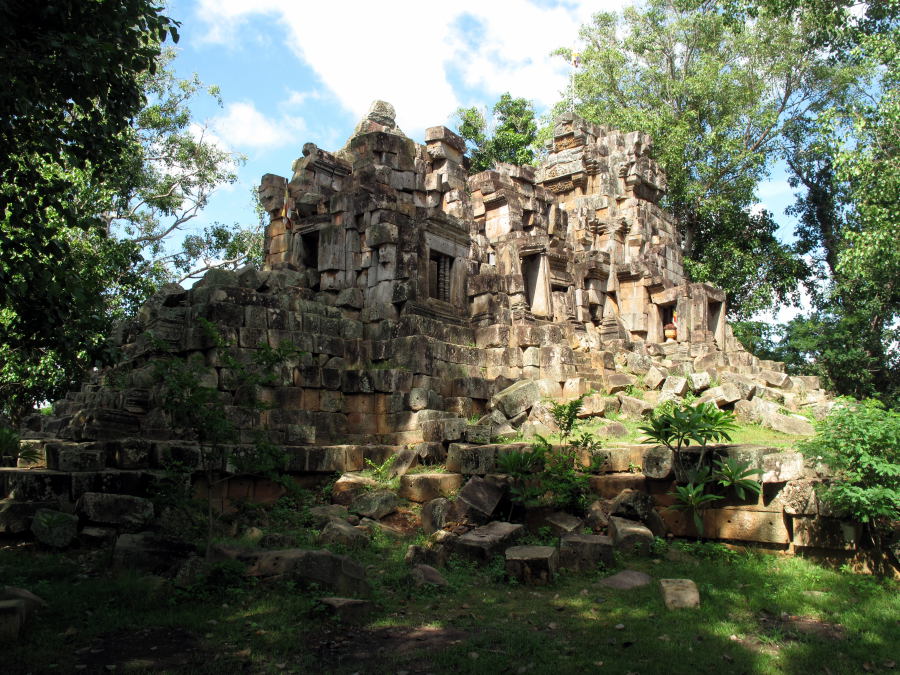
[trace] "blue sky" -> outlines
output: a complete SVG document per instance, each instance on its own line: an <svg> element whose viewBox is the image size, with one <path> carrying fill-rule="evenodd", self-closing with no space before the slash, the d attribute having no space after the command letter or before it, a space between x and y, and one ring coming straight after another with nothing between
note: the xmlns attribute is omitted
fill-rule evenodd
<svg viewBox="0 0 900 675"><path fill-rule="evenodd" d="M247 157L236 184L218 190L193 226L199 228L214 221L251 223L255 219L250 194L265 172L290 177L291 162L301 155L302 144L311 141L328 151L341 148L374 99L381 98L395 105L398 124L410 138L422 142L425 127L443 124L453 127L452 113L458 106L491 106L503 91L532 100L540 114L560 98L569 74L569 65L549 52L560 46L576 46L577 30L595 11L621 9L623 2L612 0L455 0L452 4L430 0L393 0L389 2L282 0L170 0L167 13L181 23L175 70L184 78L196 72L205 83L219 85L224 105L221 109L208 99L195 102L194 116L222 145ZM786 237L794 226L782 212L794 200L782 170L775 169L771 178L759 188L760 204L774 213Z"/></svg>

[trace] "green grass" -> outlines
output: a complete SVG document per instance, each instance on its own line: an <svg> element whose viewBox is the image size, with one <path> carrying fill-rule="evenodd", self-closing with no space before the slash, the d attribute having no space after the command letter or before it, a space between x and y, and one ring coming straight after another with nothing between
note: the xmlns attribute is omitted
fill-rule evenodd
<svg viewBox="0 0 900 675"><path fill-rule="evenodd" d="M783 673L860 673L865 662L878 672L897 659L896 645L900 643L900 587L897 583L828 570L807 560L756 553L738 553L719 545L687 544L672 557L623 559L620 567L645 571L655 578L691 578L701 590L701 608L671 612L663 605L657 583L624 593L599 586L600 580L615 570L599 570L591 574L562 574L552 587L515 586L504 579L502 560L483 567L455 559L444 571L450 586L443 590L417 590L410 581L403 558L408 542L377 535L370 548L352 555L369 569L375 608L368 620L360 626L341 625L317 610L316 598L333 594L326 589L304 589L286 581L250 584L225 565L207 580L182 589L158 579L132 575L109 576L105 554L48 554L24 547L0 549L0 573L5 583L30 589L49 601L19 644L4 651L4 672L70 672L102 637L149 627L179 628L194 636L204 657L188 668L167 672L327 672L331 673L416 671L424 663L432 673L522 672L535 673L601 672L680 673L714 672ZM782 616L801 617L839 626L843 639L800 632ZM420 650L429 643L402 635L425 627L434 633L449 631L457 642L425 655ZM111 653L107 660L132 673Z"/></svg>

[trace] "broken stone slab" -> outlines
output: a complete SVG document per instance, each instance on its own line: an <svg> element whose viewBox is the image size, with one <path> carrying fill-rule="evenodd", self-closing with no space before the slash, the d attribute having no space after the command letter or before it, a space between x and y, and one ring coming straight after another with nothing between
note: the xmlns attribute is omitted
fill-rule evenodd
<svg viewBox="0 0 900 675"><path fill-rule="evenodd" d="M558 571L559 565L559 556L556 548L551 546L514 546L507 549L505 553L507 574L522 583L530 585L546 585L553 581Z"/></svg>
<svg viewBox="0 0 900 675"><path fill-rule="evenodd" d="M508 418L512 418L527 410L540 399L540 390L537 384L532 380L522 380L513 384L495 395L491 399L491 405L499 409Z"/></svg>
<svg viewBox="0 0 900 675"><path fill-rule="evenodd" d="M757 376L767 386L779 388L790 388L791 379L786 373L769 370L761 370Z"/></svg>
<svg viewBox="0 0 900 675"><path fill-rule="evenodd" d="M699 591L695 583L689 579L660 579L659 581L663 599L667 609L672 610L700 607L700 598Z"/></svg>
<svg viewBox="0 0 900 675"><path fill-rule="evenodd" d="M618 590L630 590L649 585L652 581L652 577L645 573L633 570L625 570L599 581L599 585L601 586Z"/></svg>
<svg viewBox="0 0 900 675"><path fill-rule="evenodd" d="M90 447L96 444L79 444L47 443L45 447L48 469L68 472L77 471L98 471L104 469L106 465L106 451L100 448Z"/></svg>
<svg viewBox="0 0 900 675"><path fill-rule="evenodd" d="M365 568L347 556L338 555L326 550L287 549L266 551L236 549L217 546L210 550L209 562L217 562L228 559L236 560L245 565L245 576L263 578L282 577L304 583L316 583L332 589L339 593L354 596L367 596L371 590L367 580Z"/></svg>
<svg viewBox="0 0 900 675"><path fill-rule="evenodd" d="M568 535L577 532L584 524L583 520L565 512L559 511L547 514L542 520L551 530L554 535L559 536Z"/></svg>
<svg viewBox="0 0 900 675"><path fill-rule="evenodd" d="M76 512L82 514L86 519L96 523L116 525L129 530L138 530L153 519L154 513L154 506L150 500L130 495L112 494L93 492L85 492L78 500L76 504Z"/></svg>
<svg viewBox="0 0 900 675"><path fill-rule="evenodd" d="M353 526L347 522L342 520L335 519L328 522L321 531L317 539L318 544L325 547L334 546L349 548L365 547L369 543L369 538L363 530Z"/></svg>
<svg viewBox="0 0 900 675"><path fill-rule="evenodd" d="M456 473L417 473L415 474L407 474L401 477L398 496L413 502L422 503L428 502L440 497L447 497L453 494L463 485L463 475Z"/></svg>
<svg viewBox="0 0 900 675"><path fill-rule="evenodd" d="M367 601L359 599L339 597L324 597L318 599L319 605L325 609L326 615L345 623L360 623L366 620L372 609L371 603Z"/></svg>
<svg viewBox="0 0 900 675"><path fill-rule="evenodd" d="M611 516L609 520L609 533L616 549L645 555L649 553L654 537L651 531L642 523L624 518Z"/></svg>
<svg viewBox="0 0 900 675"><path fill-rule="evenodd" d="M364 493L353 500L349 507L349 511L358 515L376 520L380 519L395 511L400 502L399 497L389 490L381 489Z"/></svg>
<svg viewBox="0 0 900 675"><path fill-rule="evenodd" d="M64 548L68 546L76 539L78 532L78 516L49 509L40 509L35 513L31 526L31 530L40 543L55 548Z"/></svg>
<svg viewBox="0 0 900 675"><path fill-rule="evenodd" d="M607 567L614 567L613 541L607 536L592 534L573 534L564 535L560 541L560 566L565 569L569 569L577 571L595 571L599 563Z"/></svg>
<svg viewBox="0 0 900 675"><path fill-rule="evenodd" d="M331 500L334 504L345 506L349 506L358 496L367 491L378 486L377 481L368 477L352 474L344 474L332 485Z"/></svg>
<svg viewBox="0 0 900 675"><path fill-rule="evenodd" d="M634 386L638 379L633 375L626 373L612 371L604 376L604 387L607 393L611 395L626 391L630 387Z"/></svg>
<svg viewBox="0 0 900 675"><path fill-rule="evenodd" d="M748 377L739 373L728 371L722 371L719 376L722 384L733 384L739 391L742 399L749 400L756 396L758 387L757 383Z"/></svg>
<svg viewBox="0 0 900 675"><path fill-rule="evenodd" d="M458 494L458 499L464 502L484 516L488 518L492 515L503 497L505 491L496 484L474 475L463 487Z"/></svg>
<svg viewBox="0 0 900 675"><path fill-rule="evenodd" d="M524 532L524 525L498 521L494 521L460 536L456 540L454 546L455 553L482 562L486 562L502 551Z"/></svg>
<svg viewBox="0 0 900 675"><path fill-rule="evenodd" d="M665 446L660 445L647 450L644 455L642 469L644 475L651 479L662 480L666 480L672 477L674 464L674 452Z"/></svg>
<svg viewBox="0 0 900 675"><path fill-rule="evenodd" d="M429 586L446 587L450 584L438 570L431 566L423 563L420 563L413 566L410 575L416 587Z"/></svg>

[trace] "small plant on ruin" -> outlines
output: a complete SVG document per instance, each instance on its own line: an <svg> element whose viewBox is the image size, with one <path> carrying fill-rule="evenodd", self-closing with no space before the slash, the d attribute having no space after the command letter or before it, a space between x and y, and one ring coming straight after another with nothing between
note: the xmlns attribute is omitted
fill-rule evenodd
<svg viewBox="0 0 900 675"><path fill-rule="evenodd" d="M692 471L696 472L703 467L708 443L712 441L731 441L730 433L737 428L732 412L720 410L710 403L705 403L695 407L683 404L668 410L657 410L647 423L639 428L648 439L662 444L673 451L676 466L683 475ZM695 465L692 469L684 466L684 451L694 441L700 446L699 456Z"/></svg>
<svg viewBox="0 0 900 675"><path fill-rule="evenodd" d="M366 457L365 463L371 472L372 478L381 484L386 484L390 482L391 478L391 469L398 455L392 455L383 462L378 463Z"/></svg>
<svg viewBox="0 0 900 675"><path fill-rule="evenodd" d="M539 434L529 453L516 452L506 453L498 466L512 477L510 493L513 502L527 508L542 506L548 506L564 509L573 509L582 505L588 490L589 480L585 474L578 470L579 452L573 445L554 446Z"/></svg>
<svg viewBox="0 0 900 675"><path fill-rule="evenodd" d="M676 485L674 491L667 493L677 501L669 508L687 511L691 516L699 534L703 535L704 529L701 513L702 510L708 507L715 501L721 500L723 496L707 493L708 484L713 480L708 467L701 467L694 474L691 481L682 485Z"/></svg>
<svg viewBox="0 0 900 675"><path fill-rule="evenodd" d="M12 429L6 426L0 425L0 466L15 466L19 459L27 463L32 464L38 462L41 458L41 453L37 449L29 447L25 448L21 448L19 435Z"/></svg>
<svg viewBox="0 0 900 675"><path fill-rule="evenodd" d="M713 460L714 467L712 478L721 488L734 491L739 499L745 499L745 491L753 494L760 495L762 488L761 483L749 477L753 475L762 475L763 470L751 468L749 462L742 462L734 458L725 457L725 458Z"/></svg>
<svg viewBox="0 0 900 675"><path fill-rule="evenodd" d="M559 429L563 440L567 440L570 434L573 432L580 422L578 416L583 408L585 393L572 400L564 403L552 401L549 403L550 407L550 413Z"/></svg>

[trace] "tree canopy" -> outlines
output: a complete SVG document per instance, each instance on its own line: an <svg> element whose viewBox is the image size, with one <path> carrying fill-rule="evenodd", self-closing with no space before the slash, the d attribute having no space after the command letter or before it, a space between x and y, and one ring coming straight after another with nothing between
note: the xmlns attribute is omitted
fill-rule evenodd
<svg viewBox="0 0 900 675"><path fill-rule="evenodd" d="M537 127L533 105L525 98L514 98L508 93L504 93L492 108L492 117L489 121L483 110L476 107L460 108L456 111L459 135L466 140L470 150L470 173L477 173L491 168L498 162L526 165L533 163L535 156L533 145L537 137Z"/></svg>
<svg viewBox="0 0 900 675"><path fill-rule="evenodd" d="M726 3L692 0L651 0L639 8L631 7L619 14L599 13L580 32L581 47L572 87L575 112L590 120L627 131L642 130L654 137L656 157L667 174L670 188L665 202L677 218L687 270L695 280L708 280L729 292L732 317L745 317L774 303L796 299L797 280L806 274L805 265L795 250L779 241L773 219L750 208L757 202L756 188L778 156L782 131L793 120L823 108L855 78L851 68L829 63L806 45L804 16L788 22L768 12L742 18ZM570 60L577 55L569 48L556 52ZM565 99L557 107L566 108L573 102Z"/></svg>

